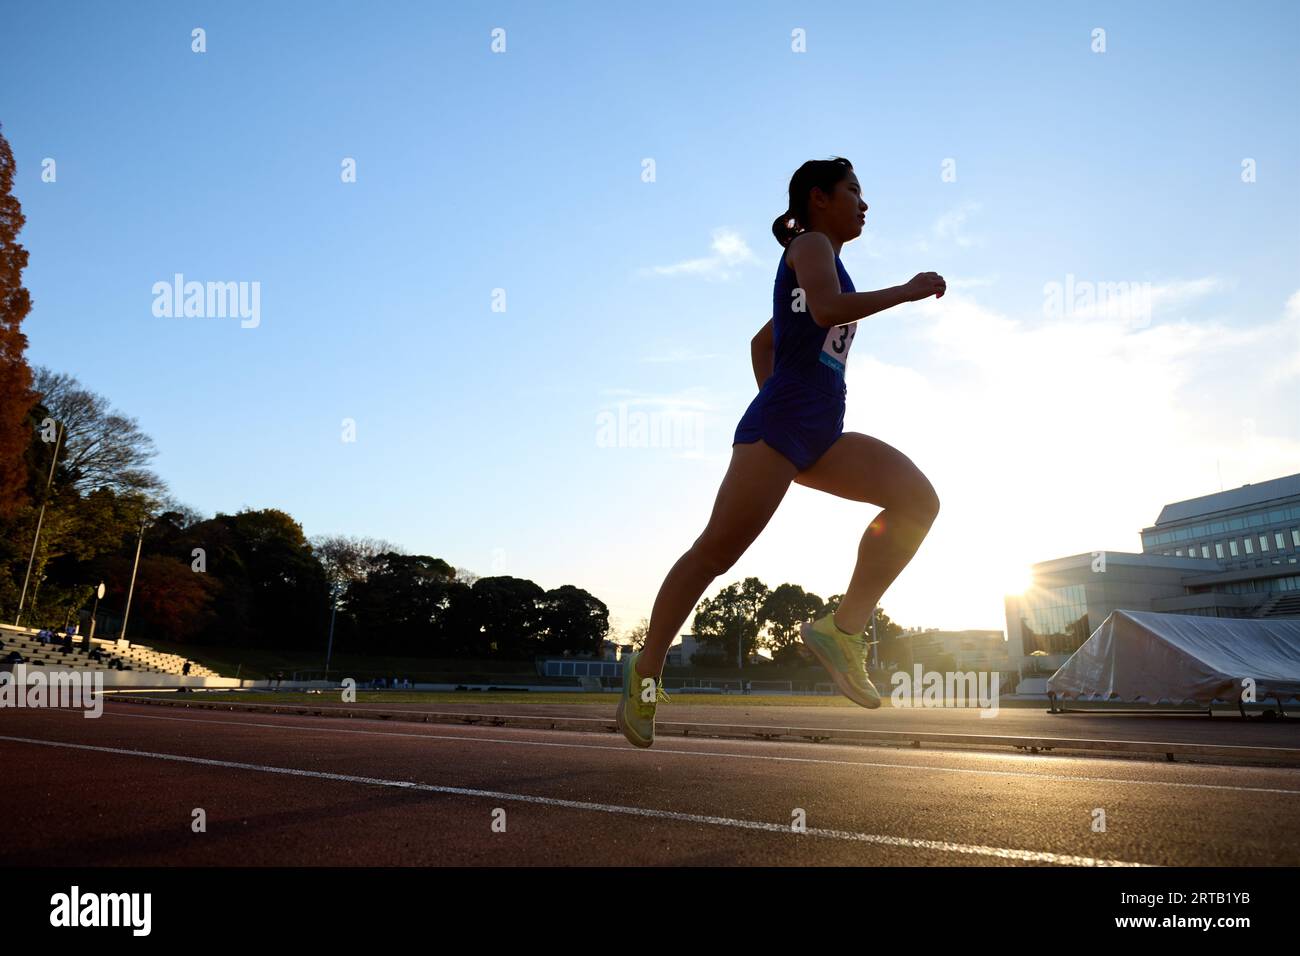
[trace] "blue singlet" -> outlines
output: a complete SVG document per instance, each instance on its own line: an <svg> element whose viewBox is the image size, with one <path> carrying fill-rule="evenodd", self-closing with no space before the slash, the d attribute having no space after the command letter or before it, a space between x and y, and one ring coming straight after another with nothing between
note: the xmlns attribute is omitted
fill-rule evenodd
<svg viewBox="0 0 1300 956"><path fill-rule="evenodd" d="M739 423L732 444L751 443L761 439L791 460L801 472L808 469L842 435L846 392L844 377L845 362L857 328L856 322L827 329L817 325L808 311L795 312L792 292L798 285L794 271L787 266L785 249L778 267L773 292L773 321L775 352L774 372L763 384ZM850 293L857 291L837 254L835 261L841 292Z"/></svg>

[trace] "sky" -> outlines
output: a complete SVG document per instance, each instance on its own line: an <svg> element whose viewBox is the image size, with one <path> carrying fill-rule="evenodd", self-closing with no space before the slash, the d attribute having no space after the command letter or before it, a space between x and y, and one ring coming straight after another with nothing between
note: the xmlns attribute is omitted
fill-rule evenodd
<svg viewBox="0 0 1300 956"><path fill-rule="evenodd" d="M770 229L804 160L848 157L869 205L865 232L840 252L858 292L895 286L926 270L945 276L948 294L862 319L848 360L845 429L873 435L907 454L937 489L942 510L919 552L880 605L903 627L1005 629L1004 595L1019 588L1031 563L1096 550L1134 551L1163 504L1300 471L1300 108L1297 103L1298 3L654 3L5 3L0 30L0 128L13 147L26 226L29 362L72 375L141 425L159 449L152 464L176 498L205 515L271 506L291 513L308 533L372 536L474 571L584 588L608 605L616 634L648 616L663 576L706 526L739 419L757 390L748 343L768 318L781 250ZM763 535L704 595L749 576L830 596L846 588L861 535L879 509L793 485ZM247 310L239 316L164 314L177 273L187 282L244 283Z"/></svg>

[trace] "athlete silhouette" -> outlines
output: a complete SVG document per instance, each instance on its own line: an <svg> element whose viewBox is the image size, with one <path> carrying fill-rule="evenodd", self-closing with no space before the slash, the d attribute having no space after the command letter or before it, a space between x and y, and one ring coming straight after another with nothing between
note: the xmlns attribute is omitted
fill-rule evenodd
<svg viewBox="0 0 1300 956"><path fill-rule="evenodd" d="M903 285L859 294L839 259L841 245L861 235L868 207L850 162L839 158L805 162L789 181L790 208L773 222L773 234L783 249L774 284L773 317L752 340L752 354L759 390L736 428L732 457L705 530L671 568L657 595L644 648L624 660L623 692L615 714L619 728L639 748L653 745L656 703L668 700L659 682L668 647L710 583L733 566L766 526L792 483L884 508L863 533L852 578L836 611L801 626L801 639L846 696L867 708L880 707L880 698L865 670L865 627L884 592L916 553L939 511L939 500L929 481L910 459L886 443L862 433L844 432L845 364L859 320L899 304L945 294L946 282L935 272L920 273Z"/></svg>

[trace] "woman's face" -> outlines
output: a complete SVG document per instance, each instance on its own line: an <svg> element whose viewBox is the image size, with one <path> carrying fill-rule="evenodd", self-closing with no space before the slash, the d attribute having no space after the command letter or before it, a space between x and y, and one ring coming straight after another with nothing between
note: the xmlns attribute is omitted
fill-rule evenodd
<svg viewBox="0 0 1300 956"><path fill-rule="evenodd" d="M813 208L819 211L819 220L816 227L841 238L845 241L855 238L862 233L868 204L862 199L860 184L855 174L850 170L844 179L837 183L832 195L827 200L819 188L813 192Z"/></svg>

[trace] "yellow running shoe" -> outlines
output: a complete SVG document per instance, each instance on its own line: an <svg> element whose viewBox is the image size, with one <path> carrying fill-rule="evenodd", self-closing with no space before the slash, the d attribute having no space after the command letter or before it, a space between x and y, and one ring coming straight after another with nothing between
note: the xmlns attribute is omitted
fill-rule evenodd
<svg viewBox="0 0 1300 956"><path fill-rule="evenodd" d="M880 708L882 701L879 693L868 677L864 661L867 647L864 635L847 635L836 626L831 613L811 623L806 622L801 625L801 639L821 664L844 695L861 706L871 709Z"/></svg>
<svg viewBox="0 0 1300 956"><path fill-rule="evenodd" d="M654 742L654 725L657 702L670 702L659 681L636 674L635 665L642 653L638 652L625 659L623 670L623 688L616 714L616 723L626 738L637 747L649 748Z"/></svg>

